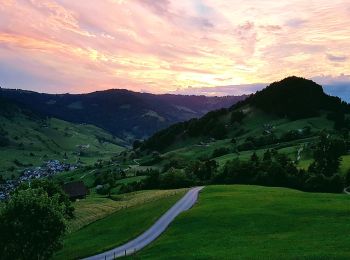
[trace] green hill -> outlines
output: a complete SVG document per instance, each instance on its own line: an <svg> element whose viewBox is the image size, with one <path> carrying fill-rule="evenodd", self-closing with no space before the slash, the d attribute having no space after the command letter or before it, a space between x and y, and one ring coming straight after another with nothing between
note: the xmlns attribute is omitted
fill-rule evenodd
<svg viewBox="0 0 350 260"><path fill-rule="evenodd" d="M350 122L350 106L337 98L324 93L321 86L312 81L296 77L290 77L269 86L228 109L222 109L210 112L201 118L176 124L157 133L143 142L135 142L133 150L121 154L116 160L133 166L134 171L140 171L139 176L149 176L123 190L136 190L146 188L175 188L212 183L224 183L257 184L295 188L307 191L340 192L350 184L349 165L350 140L349 136ZM145 167L151 168L153 172L145 172ZM314 156L319 158L317 163Z"/></svg>
<svg viewBox="0 0 350 260"><path fill-rule="evenodd" d="M195 119L174 125L157 133L142 144L141 148L144 150L168 151L174 148L186 146L189 144L197 144L201 141L206 143L210 140L222 140L230 138L238 138L265 134L274 133L278 137L290 130L299 130L305 127L309 127L313 130L332 127L339 129L346 126L345 114L350 114L349 105L341 101L339 98L330 96L324 93L321 87L312 81L296 77L290 77L278 82L273 83L269 86L228 109L222 109L210 112L200 119ZM316 125L311 125L306 122L300 121L295 124L294 121L314 117L313 123ZM274 140L266 140L263 142L274 142Z"/></svg>
<svg viewBox="0 0 350 260"><path fill-rule="evenodd" d="M92 125L87 125L75 124L54 118L47 118L39 116L29 110L20 107L5 99L0 99L0 164L1 166L0 175L6 178L18 175L23 169L35 166L40 166L45 160L54 159L75 163L79 160L84 164L91 164L95 162L99 159L109 158L123 150L123 142L105 131Z"/></svg>
<svg viewBox="0 0 350 260"><path fill-rule="evenodd" d="M246 259L346 259L350 258L348 247L350 240L346 230L350 229L350 207L346 206L349 200L347 195L308 193L282 188L270 188L254 186L210 186L205 188L200 195L198 204L189 211L179 216L164 234L157 241L137 255L142 259Z"/></svg>
<svg viewBox="0 0 350 260"><path fill-rule="evenodd" d="M163 166L170 161L176 161L176 165L185 167L192 161L214 159L222 166L229 159L238 158L246 160L250 158L254 151L261 155L268 149L275 149L289 155L291 159L298 161L301 167L306 167L310 162L313 146L321 132L325 131L337 133L341 129L348 129L350 112L349 105L343 102L339 98L330 96L324 93L321 86L309 80L295 77L291 77L272 84L263 90L258 92L228 109L223 109L210 112L200 119L195 119L174 125L157 133L146 141L136 147L135 151L139 155L141 164ZM153 151L161 152L158 160L154 160Z"/></svg>

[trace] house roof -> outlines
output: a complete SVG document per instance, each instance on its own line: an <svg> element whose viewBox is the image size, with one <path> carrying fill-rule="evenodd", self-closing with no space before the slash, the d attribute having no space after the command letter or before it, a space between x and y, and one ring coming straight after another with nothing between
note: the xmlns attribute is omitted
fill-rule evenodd
<svg viewBox="0 0 350 260"><path fill-rule="evenodd" d="M72 182L64 184L63 186L63 190L67 193L70 198L79 197L87 195L89 191L83 182L84 181L75 181L77 182Z"/></svg>

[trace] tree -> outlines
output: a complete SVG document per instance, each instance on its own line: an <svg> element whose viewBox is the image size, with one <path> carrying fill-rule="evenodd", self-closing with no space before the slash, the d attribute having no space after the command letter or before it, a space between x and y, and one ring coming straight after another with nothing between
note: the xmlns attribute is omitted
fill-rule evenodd
<svg viewBox="0 0 350 260"><path fill-rule="evenodd" d="M1 136L0 134L0 147L4 147L10 144L10 140L5 136Z"/></svg>
<svg viewBox="0 0 350 260"><path fill-rule="evenodd" d="M133 143L133 149L135 150L139 148L140 146L141 148L142 142L139 140L135 140Z"/></svg>
<svg viewBox="0 0 350 260"><path fill-rule="evenodd" d="M192 185L193 185L193 181L181 170L173 169L166 173L161 176L161 185L160 183L161 188L167 188L165 189L173 188L177 188L188 187Z"/></svg>
<svg viewBox="0 0 350 260"><path fill-rule="evenodd" d="M216 161L214 160L208 160L204 162L196 161L191 165L186 168L186 171L188 175L192 174L201 181L206 181L210 180L216 171L218 167L218 165Z"/></svg>
<svg viewBox="0 0 350 260"><path fill-rule="evenodd" d="M234 122L241 123L245 116L243 112L241 111L233 111L231 114L231 123L236 123Z"/></svg>
<svg viewBox="0 0 350 260"><path fill-rule="evenodd" d="M159 171L152 171L147 178L143 181L143 185L145 189L154 189L159 188L160 182L160 175Z"/></svg>
<svg viewBox="0 0 350 260"><path fill-rule="evenodd" d="M267 150L266 151L263 156L263 161L271 161L272 159L272 155L269 149Z"/></svg>
<svg viewBox="0 0 350 260"><path fill-rule="evenodd" d="M24 183L17 188L16 192L20 191L21 190L27 190L28 188L37 189L42 189L46 192L49 197L57 197L57 199L64 211L65 215L65 217L70 219L74 217L74 208L66 193L63 190L59 184L51 180L42 179L34 180L30 183Z"/></svg>
<svg viewBox="0 0 350 260"><path fill-rule="evenodd" d="M251 157L251 162L255 165L259 165L259 158L256 153L257 152L254 152Z"/></svg>
<svg viewBox="0 0 350 260"><path fill-rule="evenodd" d="M345 184L346 186L350 186L350 169L349 169L346 174L345 179Z"/></svg>
<svg viewBox="0 0 350 260"><path fill-rule="evenodd" d="M338 172L342 155L346 152L346 145L344 141L340 139L335 139L326 134L322 134L320 137L320 140L314 152L314 162L309 166L309 171L315 174L322 174L328 177L332 176Z"/></svg>
<svg viewBox="0 0 350 260"><path fill-rule="evenodd" d="M1 259L26 259L31 260L46 259L50 258L55 251L61 248L62 244L62 237L66 228L64 216L64 212L58 200L57 196L53 197L49 197L45 190L41 189L33 189L21 190L12 195L10 199L0 213L0 251Z"/></svg>

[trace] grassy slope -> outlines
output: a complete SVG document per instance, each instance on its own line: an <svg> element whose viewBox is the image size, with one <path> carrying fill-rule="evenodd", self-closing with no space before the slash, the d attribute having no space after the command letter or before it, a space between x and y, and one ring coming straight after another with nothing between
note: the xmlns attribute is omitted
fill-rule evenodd
<svg viewBox="0 0 350 260"><path fill-rule="evenodd" d="M31 164L35 166L39 166L45 161L49 159L56 159L63 160L65 151L68 157L67 161L72 163L77 161L77 156L72 154L78 150L77 145L89 145L85 155L80 157L82 162L90 164L95 162L97 159L110 158L112 154L120 153L124 148L117 144L120 140L114 138L102 129L89 125L79 125L56 119L48 119L46 123L47 126L43 126L39 121L31 120L22 114L18 114L10 119L0 116L0 126L8 133L7 137L11 140L11 145L0 148L0 166L1 164L0 174L7 177L13 174L18 174L22 169L27 167ZM24 165L17 165L13 162L16 159ZM104 139L109 141L99 142L97 136ZM16 167L13 172L9 171L9 167Z"/></svg>
<svg viewBox="0 0 350 260"><path fill-rule="evenodd" d="M104 251L124 243L140 234L153 224L157 219L179 199L184 195L186 189L175 191L149 191L141 192L130 196L137 197L136 200L131 198L127 209L122 209L75 232L67 235L64 241L64 248L55 255L54 259L73 259L80 258ZM93 215L100 214L100 209L120 207L125 204L123 201L119 202L112 202L108 205L97 200L84 203L86 204L77 208L80 213L78 215L82 217L86 214Z"/></svg>
<svg viewBox="0 0 350 260"><path fill-rule="evenodd" d="M313 132L317 132L326 129L331 130L333 127L333 123L325 118L325 116L304 119L292 121L285 119L280 119L269 115L255 109L250 109L246 117L241 124L245 131L245 133L237 137L236 138L237 144L242 144L248 136L258 137L263 135L264 125L269 124L274 126L273 131L274 134L279 137L288 131L301 129L307 126L311 127ZM185 163L191 160L206 158L210 158L215 149L225 147L233 150L236 145L231 143L231 138L222 140L218 140L206 143L206 145L199 145L199 142L194 142L190 139L178 144L176 149L171 148L161 156L166 160L176 160ZM307 138L283 143L272 145L257 150L258 155L262 155L267 148L275 148L281 152L286 153L293 159L295 159L299 148L304 145L315 141L315 138L311 137L312 138ZM254 151L243 151L238 154L236 153L232 153L215 158L220 166L224 165L227 160L231 160L237 157L244 160L249 158ZM310 154L304 152L302 155L302 160L310 159Z"/></svg>
<svg viewBox="0 0 350 260"><path fill-rule="evenodd" d="M265 124L270 124L274 126L273 133L279 137L283 134L291 130L296 130L301 129L307 126L311 127L313 132L317 132L325 129L331 131L333 128L333 122L327 120L325 115L318 117L303 119L292 121L285 119L280 119L264 113L255 109L253 109L248 112L247 117L243 120L242 125L246 132L242 135L236 138L238 144L243 143L246 138L250 136L258 137L262 135ZM231 143L231 138L209 142L204 146L199 145L193 140L187 140L181 144L177 144L182 148L170 149L161 156L165 159L162 163L169 160L177 160L185 164L192 160L204 158L210 158L215 149L225 147L232 150L235 146L235 145ZM275 148L278 152L286 154L294 161L297 157L297 152L300 148L316 141L316 137L312 137L308 138L302 139L272 145L258 149L255 151L261 158L267 149ZM231 153L214 158L221 167L229 160L237 158L244 160L249 160L254 151L254 149L237 153ZM301 154L301 159L298 164L299 168L307 169L312 162L312 152L306 148ZM345 174L350 168L350 155L346 155L342 157L340 173Z"/></svg>
<svg viewBox="0 0 350 260"><path fill-rule="evenodd" d="M332 258L349 259L350 255L349 247L350 239L347 231L350 227L350 215L349 196L344 195L305 193L283 188L272 188L253 186L240 186L210 186L205 188L200 196L199 202L194 208L178 217L168 230L158 240L138 255L143 259L187 259L191 258L202 259L214 258L219 259L226 259L234 257L236 259L254 259L263 257L267 259L328 259Z"/></svg>

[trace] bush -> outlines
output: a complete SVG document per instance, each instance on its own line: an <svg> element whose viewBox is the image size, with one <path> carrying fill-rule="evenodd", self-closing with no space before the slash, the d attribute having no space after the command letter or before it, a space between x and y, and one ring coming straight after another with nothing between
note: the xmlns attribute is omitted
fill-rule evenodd
<svg viewBox="0 0 350 260"><path fill-rule="evenodd" d="M0 147L5 147L9 145L10 144L10 140L6 137L2 135L0 135Z"/></svg>
<svg viewBox="0 0 350 260"><path fill-rule="evenodd" d="M222 148L218 148L214 150L212 154L212 158L215 158L220 156L225 155L229 153L230 153L230 149L225 147L220 147Z"/></svg>
<svg viewBox="0 0 350 260"><path fill-rule="evenodd" d="M343 191L344 186L342 178L337 174L333 175L334 176L329 177L322 175L313 175L308 179L307 180L305 184L305 188L307 191L318 192L322 192L339 193Z"/></svg>
<svg viewBox="0 0 350 260"><path fill-rule="evenodd" d="M109 194L112 187L108 184L103 185L99 186L98 187L96 190L96 193L100 195L107 195Z"/></svg>
<svg viewBox="0 0 350 260"><path fill-rule="evenodd" d="M194 182L182 171L180 170L176 170L168 172L161 176L160 187L164 189L173 189L187 187L191 186Z"/></svg>

